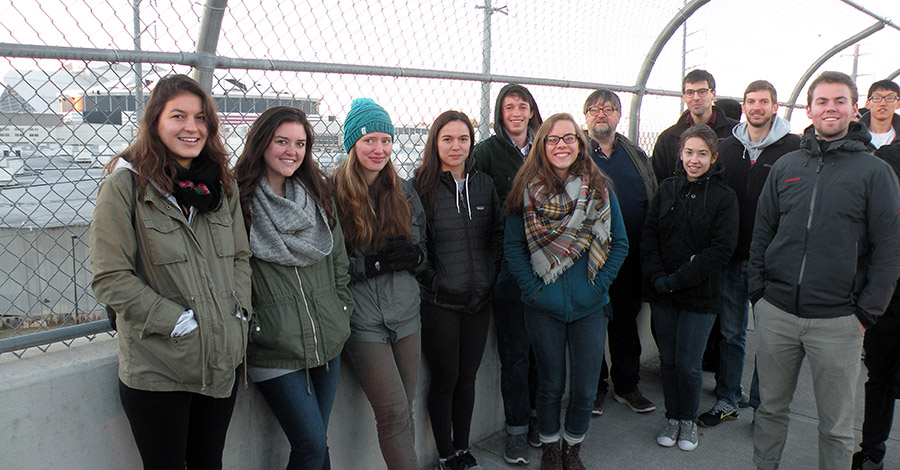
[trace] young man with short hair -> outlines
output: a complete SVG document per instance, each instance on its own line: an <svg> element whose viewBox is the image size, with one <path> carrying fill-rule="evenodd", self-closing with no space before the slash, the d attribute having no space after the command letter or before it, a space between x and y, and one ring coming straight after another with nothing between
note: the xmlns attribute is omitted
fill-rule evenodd
<svg viewBox="0 0 900 470"><path fill-rule="evenodd" d="M867 95L866 107L870 110L860 118L860 122L866 125L871 135L871 143L876 149L900 139L900 115L896 114L896 110L900 107L900 85L890 80L880 80L872 84Z"/></svg>

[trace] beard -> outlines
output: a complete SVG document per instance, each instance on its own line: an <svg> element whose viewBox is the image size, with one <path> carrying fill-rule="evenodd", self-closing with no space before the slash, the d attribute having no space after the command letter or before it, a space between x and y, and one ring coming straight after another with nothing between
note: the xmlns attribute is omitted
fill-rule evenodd
<svg viewBox="0 0 900 470"><path fill-rule="evenodd" d="M607 125L607 127L603 130L597 130L596 126L591 128L589 132L590 137L599 142L607 140L615 133L615 129L611 126Z"/></svg>
<svg viewBox="0 0 900 470"><path fill-rule="evenodd" d="M756 128L762 128L767 126L771 124L774 119L774 115L769 115L765 120L760 123L755 123L748 118L747 122L749 126Z"/></svg>

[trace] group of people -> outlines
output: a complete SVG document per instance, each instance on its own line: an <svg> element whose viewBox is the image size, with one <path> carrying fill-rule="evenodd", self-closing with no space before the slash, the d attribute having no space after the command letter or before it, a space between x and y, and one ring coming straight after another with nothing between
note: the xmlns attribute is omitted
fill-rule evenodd
<svg viewBox="0 0 900 470"><path fill-rule="evenodd" d="M687 112L660 136L651 158L616 130L622 103L610 90L593 91L584 104L586 132L570 113L542 119L531 91L517 83L504 86L496 100L494 134L476 145L471 119L459 111L442 112L431 126L419 165L410 181L401 180L390 159L395 129L385 109L367 97L354 100L344 122L343 144L348 156L330 176L313 159L314 132L303 111L280 105L256 118L233 170L220 138L218 116L211 97L191 78L174 74L159 81L149 96L134 144L110 162L97 199L90 244L94 294L118 313L119 394L145 469L221 468L226 432L240 383L254 382L291 443L288 469L330 469L326 433L342 360L353 370L375 413L379 446L388 469L418 469L412 410L422 356L431 371L427 405L441 470L482 469L468 447L476 381L492 316L496 327L507 438L503 457L511 464L529 464L529 446L541 447L541 470L584 470L580 449L593 415L601 414L611 378L615 400L642 414L657 408L638 388L641 347L636 320L643 299L650 302L654 337L659 349L666 412L656 443L688 451L698 447L698 428L738 418L749 302L753 302L760 345L750 400L757 409L753 463L764 469L777 468L786 436L788 409L803 355L810 356L820 417L820 468L847 468L851 464L853 401L864 328L869 372L862 450L852 461L867 470L882 460L896 392L897 334L896 301L881 320L900 274L900 185L890 167L871 155L869 130L849 119L856 112L856 86L846 75L826 71L810 85L807 112L813 123L801 139L777 115L775 87L763 80L751 83L744 95L745 122L738 124L715 107L715 81L710 73L696 69L682 81ZM715 407L700 415L702 354L712 329L721 331ZM881 104L896 106L900 89L890 81L868 94L872 133L885 118ZM900 139L882 157L900 169ZM564 420L561 415L567 382L569 391ZM603 356L608 331L610 366Z"/></svg>

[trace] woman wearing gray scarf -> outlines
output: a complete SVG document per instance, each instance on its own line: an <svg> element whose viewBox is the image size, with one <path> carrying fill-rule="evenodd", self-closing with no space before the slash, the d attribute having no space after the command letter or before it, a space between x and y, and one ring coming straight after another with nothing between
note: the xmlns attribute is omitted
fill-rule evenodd
<svg viewBox="0 0 900 470"><path fill-rule="evenodd" d="M349 318L354 306L349 290L348 260L340 225L335 217L329 183L312 158L313 132L304 112L290 107L276 107L263 112L250 129L244 150L235 167L252 254L252 302L256 311L250 330L248 353L248 371L284 430L292 449L287 469L330 469L326 440L327 425L337 386L341 352L350 332Z"/></svg>

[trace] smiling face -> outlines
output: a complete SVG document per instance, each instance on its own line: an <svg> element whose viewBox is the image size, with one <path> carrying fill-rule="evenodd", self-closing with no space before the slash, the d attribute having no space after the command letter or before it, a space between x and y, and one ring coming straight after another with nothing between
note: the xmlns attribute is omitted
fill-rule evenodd
<svg viewBox="0 0 900 470"><path fill-rule="evenodd" d="M767 90L760 90L752 92L746 94L742 106L742 110L746 118L749 125L758 128L769 127L778 108L777 104L772 98L771 93Z"/></svg>
<svg viewBox="0 0 900 470"><path fill-rule="evenodd" d="M570 121L564 119L556 122L550 130L545 141L545 149L546 157L550 165L561 180L565 181L568 176L569 169L575 161L578 155L578 143L575 125ZM549 141L551 137L558 138L558 142L552 145ZM572 136L570 144L565 141L567 136Z"/></svg>
<svg viewBox="0 0 900 470"><path fill-rule="evenodd" d="M866 106L870 111L874 120L884 121L888 121L892 119L893 115L900 105L900 101L897 102L898 94L890 89L877 88L867 99ZM888 100L894 101L889 104Z"/></svg>
<svg viewBox="0 0 900 470"><path fill-rule="evenodd" d="M464 171L465 161L468 156L471 145L471 139L468 126L464 123L460 121L450 121L440 129L438 133L437 148L439 158L441 162L441 171L450 171L456 179L461 178Z"/></svg>
<svg viewBox="0 0 900 470"><path fill-rule="evenodd" d="M707 173L716 160L718 155L711 153L709 148L704 140L699 137L691 137L686 140L682 149L681 156L683 166L686 173L688 181L695 181Z"/></svg>
<svg viewBox="0 0 900 470"><path fill-rule="evenodd" d="M300 166L304 159L307 148L307 135L303 125L296 122L284 122L277 127L271 140L264 153L264 158L266 166L266 175L269 186L279 193L283 193L285 179L291 177Z"/></svg>
<svg viewBox="0 0 900 470"><path fill-rule="evenodd" d="M683 100L688 109L695 118L695 122L700 117L711 111L711 109L716 98L715 90L711 90L709 84L705 79L699 82L686 83L684 87Z"/></svg>
<svg viewBox="0 0 900 470"><path fill-rule="evenodd" d="M616 110L614 104L608 101L604 101L593 104L585 115L586 123L589 135L594 139L598 141L603 141L610 137L616 130L619 120L621 116L620 111ZM592 108L598 108L599 110L595 116L592 112ZM612 115L606 115L607 110L613 110Z"/></svg>
<svg viewBox="0 0 900 470"><path fill-rule="evenodd" d="M179 165L185 168L190 168L192 160L199 156L205 146L208 133L208 129L200 97L190 93L184 93L174 97L166 103L159 118L157 126L157 132L164 145L173 153Z"/></svg>
<svg viewBox="0 0 900 470"><path fill-rule="evenodd" d="M367 184L372 184L375 180L379 172L386 166L389 161L392 147L392 138L390 134L379 132L372 132L362 136L354 145L356 156Z"/></svg>
<svg viewBox="0 0 900 470"><path fill-rule="evenodd" d="M851 118L855 116L858 108L857 104L852 102L850 87L842 83L834 83L822 82L817 85L813 91L811 103L807 107L807 117L812 120L817 135L825 141L839 140L847 135Z"/></svg>
<svg viewBox="0 0 900 470"><path fill-rule="evenodd" d="M533 117L534 113L528 101L524 100L516 94L509 94L503 98L501 103L503 128L511 137L522 136L527 134L529 120Z"/></svg>

